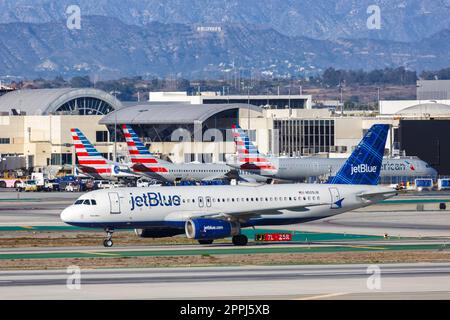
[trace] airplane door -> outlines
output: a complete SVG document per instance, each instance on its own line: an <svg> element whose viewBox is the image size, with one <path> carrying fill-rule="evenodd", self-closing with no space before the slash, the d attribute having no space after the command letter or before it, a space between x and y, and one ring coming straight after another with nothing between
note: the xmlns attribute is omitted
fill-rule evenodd
<svg viewBox="0 0 450 320"><path fill-rule="evenodd" d="M211 207L211 197L206 197L206 207L209 207L207 208Z"/></svg>
<svg viewBox="0 0 450 320"><path fill-rule="evenodd" d="M120 202L120 198L118 193L114 192L110 192L109 194L108 192L110 203L110 214L119 214L121 213Z"/></svg>
<svg viewBox="0 0 450 320"><path fill-rule="evenodd" d="M340 199L340 195L339 192L337 188L329 188L329 189L331 196L331 208L333 209L337 209L341 207L336 204Z"/></svg>
<svg viewBox="0 0 450 320"><path fill-rule="evenodd" d="M204 206L204 198L202 197L198 197L198 203L200 208L203 208Z"/></svg>

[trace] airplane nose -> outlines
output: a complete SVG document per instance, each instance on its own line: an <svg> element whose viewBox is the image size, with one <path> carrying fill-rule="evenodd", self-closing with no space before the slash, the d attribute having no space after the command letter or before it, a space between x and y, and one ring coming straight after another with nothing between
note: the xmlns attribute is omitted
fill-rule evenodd
<svg viewBox="0 0 450 320"><path fill-rule="evenodd" d="M63 222L67 223L71 221L71 209L70 207L65 209L64 209L60 215L60 218Z"/></svg>

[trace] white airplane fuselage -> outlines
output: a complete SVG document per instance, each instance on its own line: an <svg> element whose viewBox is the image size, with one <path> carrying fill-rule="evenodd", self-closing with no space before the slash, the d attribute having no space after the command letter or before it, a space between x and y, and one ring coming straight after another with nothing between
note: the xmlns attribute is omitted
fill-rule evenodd
<svg viewBox="0 0 450 320"><path fill-rule="evenodd" d="M100 190L91 192L81 196L77 202L88 199L90 204L79 204L70 206L62 212L61 219L68 224L81 227L104 228L116 229L125 228L141 228L164 227L184 228L186 221L197 218L219 217L231 221L237 221L244 227L259 225L280 225L305 222L324 218L370 205L390 197L394 194L392 189L378 186L354 185L285 184L281 185L246 186L164 187L134 188L121 188L110 190ZM362 195L371 194L368 198Z"/></svg>
<svg viewBox="0 0 450 320"><path fill-rule="evenodd" d="M284 180L297 181L310 177L316 177L328 175L334 176L347 159L343 158L316 158L312 157L304 158L288 158L278 157L276 158L268 158L273 164L276 170L271 170L258 172L263 176ZM425 162L419 159L391 159L385 158L382 163L380 177L414 177L437 176L436 170L432 168Z"/></svg>

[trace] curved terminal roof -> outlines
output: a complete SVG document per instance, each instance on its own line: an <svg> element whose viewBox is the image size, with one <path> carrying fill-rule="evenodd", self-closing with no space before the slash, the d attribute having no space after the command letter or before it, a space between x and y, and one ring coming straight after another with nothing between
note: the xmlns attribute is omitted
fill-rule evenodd
<svg viewBox="0 0 450 320"><path fill-rule="evenodd" d="M61 107L80 98L93 98L108 105L117 110L122 107L121 102L108 93L97 89L87 88L73 89L75 88L62 88L60 89L30 89L13 91L0 97L0 112L10 112L14 109L21 114L32 115L43 115L56 114L60 112L69 111L67 110L57 110Z"/></svg>
<svg viewBox="0 0 450 320"><path fill-rule="evenodd" d="M110 113L99 122L106 125L118 123L123 124L191 124L205 121L216 114L225 111L235 109L251 110L255 112L262 112L260 107L247 104L183 104L171 104L139 105L123 108Z"/></svg>
<svg viewBox="0 0 450 320"><path fill-rule="evenodd" d="M406 108L397 112L397 115L406 115L423 116L427 115L434 116L450 115L450 105L435 103L423 103Z"/></svg>

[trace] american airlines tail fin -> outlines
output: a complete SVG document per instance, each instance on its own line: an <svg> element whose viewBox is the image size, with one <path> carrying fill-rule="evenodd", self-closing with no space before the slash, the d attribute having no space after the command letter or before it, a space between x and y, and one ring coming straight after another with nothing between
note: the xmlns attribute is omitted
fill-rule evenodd
<svg viewBox="0 0 450 320"><path fill-rule="evenodd" d="M232 125L232 129L234 140L236 144L238 153L238 158L241 169L248 170L252 170L275 171L276 167L272 162L266 155L259 153L257 147L253 144L248 136L245 132L240 126L236 125Z"/></svg>
<svg viewBox="0 0 450 320"><path fill-rule="evenodd" d="M104 174L111 173L112 170L110 161L104 158L96 149L78 128L71 129L72 138L74 143L76 154L78 158L79 164L81 168L86 168L93 169L93 172L100 174Z"/></svg>
<svg viewBox="0 0 450 320"><path fill-rule="evenodd" d="M336 176L331 179L330 184L346 184L369 185L374 185L378 184L384 153L388 133L389 129L389 125L377 124L371 127L362 140L350 156L336 175Z"/></svg>
<svg viewBox="0 0 450 320"><path fill-rule="evenodd" d="M130 156L133 164L137 163L144 164L158 164L158 159L152 155L142 142L133 129L128 125L122 125L122 129L126 140Z"/></svg>
<svg viewBox="0 0 450 320"><path fill-rule="evenodd" d="M132 167L134 171L143 173L148 172L156 172L163 173L167 172L167 168L163 166L169 162L157 158L147 149L138 136L134 130L128 125L122 125L122 129L127 143L128 149L133 167Z"/></svg>

